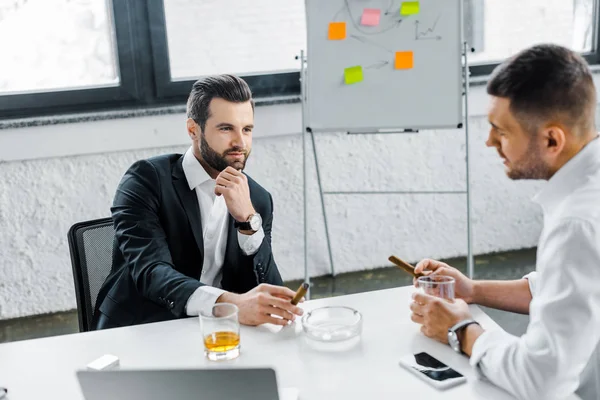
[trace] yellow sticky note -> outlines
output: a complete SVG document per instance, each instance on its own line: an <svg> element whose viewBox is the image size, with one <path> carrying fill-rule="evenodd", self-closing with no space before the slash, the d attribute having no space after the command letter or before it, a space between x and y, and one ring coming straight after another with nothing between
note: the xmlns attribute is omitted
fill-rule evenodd
<svg viewBox="0 0 600 400"><path fill-rule="evenodd" d="M360 66L352 66L354 67L349 67L344 69L344 74L345 84L348 84L346 85L357 83L363 81L363 74L362 67Z"/></svg>
<svg viewBox="0 0 600 400"><path fill-rule="evenodd" d="M332 40L342 40L346 39L346 23L344 22L330 22L329 25L329 32L327 35L327 39Z"/></svg>
<svg viewBox="0 0 600 400"><path fill-rule="evenodd" d="M414 15L419 13L420 9L420 5L419 1L409 1L407 2L403 2L401 6L400 13L401 15L406 16Z"/></svg>
<svg viewBox="0 0 600 400"><path fill-rule="evenodd" d="M411 51L403 51L401 52L396 52L395 55L395 69L412 69L414 65L414 59L413 52Z"/></svg>

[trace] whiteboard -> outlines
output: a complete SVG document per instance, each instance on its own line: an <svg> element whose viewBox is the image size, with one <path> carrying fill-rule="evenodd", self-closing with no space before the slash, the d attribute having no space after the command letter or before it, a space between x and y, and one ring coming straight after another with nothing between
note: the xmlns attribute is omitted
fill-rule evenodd
<svg viewBox="0 0 600 400"><path fill-rule="evenodd" d="M306 0L307 32L306 109L307 126L314 131L344 131L371 132L388 129L456 128L463 122L462 37L462 0L420 0L418 14L401 16L402 0ZM361 65L364 78L360 83L345 84L345 68ZM413 52L413 67L408 69L395 69L396 52ZM360 23L365 8L380 9L379 25L365 26ZM346 34L343 40L328 40L330 22L345 22Z"/></svg>

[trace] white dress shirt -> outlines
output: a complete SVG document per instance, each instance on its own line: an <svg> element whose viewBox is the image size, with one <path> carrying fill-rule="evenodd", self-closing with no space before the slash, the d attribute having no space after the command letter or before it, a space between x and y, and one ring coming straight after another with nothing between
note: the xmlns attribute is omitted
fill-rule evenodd
<svg viewBox="0 0 600 400"><path fill-rule="evenodd" d="M216 181L210 177L196 158L191 147L185 153L182 164L183 170L190 189L196 191L201 217L203 232L204 254L203 265L200 282L206 285L198 288L189 298L186 305L186 315L197 315L201 312L209 312L216 301L225 291L221 289L222 269L225 257L228 232L228 219L229 215L224 196L215 196ZM245 255L254 255L260 247L265 236L262 227L252 235L245 235L238 232L238 242Z"/></svg>
<svg viewBox="0 0 600 400"><path fill-rule="evenodd" d="M521 399L563 399L576 392L583 399L600 399L600 140L596 139L590 143L555 174L543 189L533 200L542 206L544 227L539 240L535 272L527 276L533 298L530 307L530 322L526 333L520 339L501 330L486 331L475 341L470 362L481 375Z"/></svg>

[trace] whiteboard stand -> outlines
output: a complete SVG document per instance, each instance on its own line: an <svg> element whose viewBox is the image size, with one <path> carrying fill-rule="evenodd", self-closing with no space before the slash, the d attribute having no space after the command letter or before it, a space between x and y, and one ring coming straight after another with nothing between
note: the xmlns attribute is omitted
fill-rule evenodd
<svg viewBox="0 0 600 400"><path fill-rule="evenodd" d="M468 55L469 51L474 51L474 49L470 49L466 40L463 43L463 60L464 64L463 69L464 99L465 118L464 119L465 143L466 182L467 215L467 270L469 278L473 279L474 273L474 257L472 247L472 229L471 206L470 169L469 148L470 144L469 139L469 112L468 108L470 77L470 73L468 65Z"/></svg>
<svg viewBox="0 0 600 400"><path fill-rule="evenodd" d="M314 132L309 128L306 129L310 132L310 134L312 145L313 154L315 162L316 172L320 196L321 206L323 215L325 231L326 235L326 239L328 250L330 265L330 269L332 277L336 276L334 267L328 224L326 211L324 199L324 193L322 188L322 184L321 180L318 158L314 136Z"/></svg>
<svg viewBox="0 0 600 400"><path fill-rule="evenodd" d="M468 100L469 86L468 52L474 50L469 48L468 43L463 41L463 81L465 114L464 119L465 143L466 191L384 191L354 192L323 192L320 171L313 130L308 126L307 117L307 94L306 85L307 81L306 66L307 60L302 49L300 58L301 64L301 71L300 76L301 88L302 127L303 149L303 184L304 218L304 280L310 283L310 276L308 266L308 226L307 211L308 207L307 184L307 165L306 158L307 134L310 133L314 158L326 236L331 270L331 275L335 278L335 272L325 204L323 195L350 194L466 194L467 230L467 273L470 279L474 277L474 258L472 244L471 190L470 179L470 157ZM387 133L411 133L416 131L400 130ZM310 300L310 290L306 297Z"/></svg>
<svg viewBox="0 0 600 400"><path fill-rule="evenodd" d="M301 66L300 71L301 100L302 108L302 135L303 149L302 153L303 159L303 210L304 230L303 234L304 252L304 280L306 283L310 283L310 277L308 269L308 251L307 240L308 234L307 211L307 181L306 177L307 173L306 150L306 118L304 109L305 97L305 91L304 87L305 81L304 77L305 67L305 61L304 50L301 50L300 57ZM306 294L306 299L310 300L311 291L310 286Z"/></svg>
<svg viewBox="0 0 600 400"><path fill-rule="evenodd" d="M307 184L307 163L306 158L307 134L309 130L307 123L306 103L307 99L306 94L306 58L304 54L304 50L301 50L299 59L301 64L300 73L301 98L302 116L303 165L303 191L304 235L304 281L310 284L310 276L308 266L308 222L307 213L308 207ZM331 245L326 212L322 187L318 160L315 145L314 135L311 131L312 146L315 162L319 190L323 216L324 220L330 265L331 276L335 277L335 273L332 254ZM310 285L305 299L310 300L311 293Z"/></svg>

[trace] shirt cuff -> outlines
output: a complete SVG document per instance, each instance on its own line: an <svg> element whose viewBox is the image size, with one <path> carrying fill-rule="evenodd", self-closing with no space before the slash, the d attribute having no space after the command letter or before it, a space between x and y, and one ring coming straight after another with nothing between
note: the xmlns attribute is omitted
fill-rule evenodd
<svg viewBox="0 0 600 400"><path fill-rule="evenodd" d="M524 276L523 279L527 279L528 281L530 292L533 298L535 291L535 286L537 278L537 274L536 271L534 271Z"/></svg>
<svg viewBox="0 0 600 400"><path fill-rule="evenodd" d="M500 343L505 343L509 340L514 337L501 329L494 330L486 330L477 338L473 346L469 364L474 368L478 379L485 379L484 357L489 349Z"/></svg>
<svg viewBox="0 0 600 400"><path fill-rule="evenodd" d="M243 252L246 256L251 256L257 253L265 237L264 231L261 226L260 229L251 235L247 235L243 234L238 231L238 242Z"/></svg>
<svg viewBox="0 0 600 400"><path fill-rule="evenodd" d="M196 316L202 313L207 315L211 315L213 306L214 306L217 300L225 291L221 289L205 285L196 289L189 298L186 305L186 314L189 316Z"/></svg>

